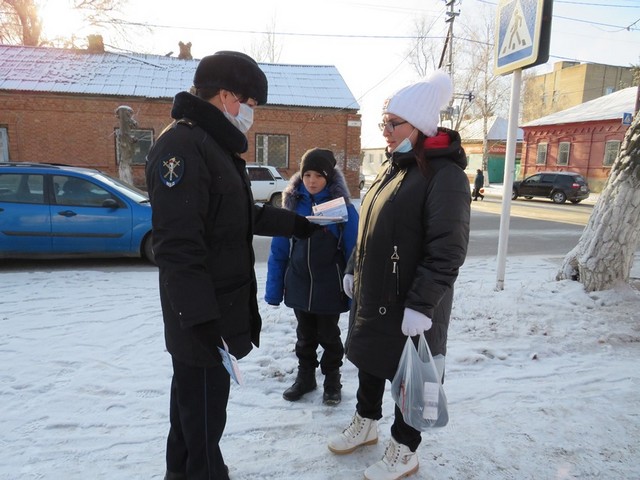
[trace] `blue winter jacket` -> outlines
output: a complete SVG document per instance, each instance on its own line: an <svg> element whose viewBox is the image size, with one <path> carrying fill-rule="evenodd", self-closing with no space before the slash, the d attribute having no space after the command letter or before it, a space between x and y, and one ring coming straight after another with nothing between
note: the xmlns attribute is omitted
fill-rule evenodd
<svg viewBox="0 0 640 480"><path fill-rule="evenodd" d="M348 222L329 225L316 232L308 239L277 237L272 239L268 268L265 299L269 304L278 305L284 300L285 305L294 309L321 314L334 314L348 311L350 304L348 297L344 293L342 283L345 265L356 243L358 223L358 213L349 199L349 192L342 172L336 168L332 179L322 191L312 197L305 187L299 173L294 174L283 194L283 206L304 216L312 215L312 206L343 196L347 204Z"/></svg>

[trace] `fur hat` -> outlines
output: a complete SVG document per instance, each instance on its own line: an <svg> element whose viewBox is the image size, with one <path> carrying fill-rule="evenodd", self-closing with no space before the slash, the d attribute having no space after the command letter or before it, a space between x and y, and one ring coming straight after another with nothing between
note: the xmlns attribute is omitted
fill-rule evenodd
<svg viewBox="0 0 640 480"><path fill-rule="evenodd" d="M333 178L333 172L336 164L336 160L331 150L317 148L306 151L302 157L300 165L301 176L307 171L312 170L322 174L328 182Z"/></svg>
<svg viewBox="0 0 640 480"><path fill-rule="evenodd" d="M452 83L450 77L442 71L436 71L427 79L405 87L399 90L386 100L383 106L383 114L393 114L407 121L427 136L433 136L437 133L437 129L440 119L440 109L449 102L452 95Z"/></svg>
<svg viewBox="0 0 640 480"><path fill-rule="evenodd" d="M254 99L260 104L267 103L268 87L267 78L256 62L252 58L245 54L233 51L219 51L212 55L202 58L196 69L193 83L196 88L222 88Z"/></svg>

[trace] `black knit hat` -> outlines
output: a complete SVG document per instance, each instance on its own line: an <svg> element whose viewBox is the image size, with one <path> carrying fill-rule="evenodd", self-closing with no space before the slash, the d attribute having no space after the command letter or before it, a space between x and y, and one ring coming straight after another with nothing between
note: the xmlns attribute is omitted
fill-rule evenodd
<svg viewBox="0 0 640 480"><path fill-rule="evenodd" d="M336 160L331 150L316 148L306 151L302 157L300 165L301 175L303 175L306 171L311 170L315 171L323 175L327 181L330 181L333 177L334 168L336 164Z"/></svg>
<svg viewBox="0 0 640 480"><path fill-rule="evenodd" d="M197 67L193 83L196 88L221 88L256 100L259 105L267 103L268 87L267 78L256 62L249 56L240 52L230 51L219 51L212 55L202 58Z"/></svg>

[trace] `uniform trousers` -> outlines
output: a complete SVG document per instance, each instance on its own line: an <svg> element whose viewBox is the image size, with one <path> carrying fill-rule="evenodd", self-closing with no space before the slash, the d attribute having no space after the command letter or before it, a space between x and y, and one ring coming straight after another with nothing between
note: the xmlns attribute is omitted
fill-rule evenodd
<svg viewBox="0 0 640 480"><path fill-rule="evenodd" d="M361 417L370 419L379 420L382 416L382 405L386 379L375 376L359 369L358 374L359 384L356 396L357 401L356 410ZM410 450L415 452L421 441L421 432L413 428L404 421L402 413L399 407L395 404L394 421L391 427L391 433L393 437L397 442L407 446Z"/></svg>
<svg viewBox="0 0 640 480"><path fill-rule="evenodd" d="M226 411L230 387L230 377L224 366L206 367L194 367L181 362L172 357L173 369L170 400L170 429L167 441L166 459L168 472L186 475L187 480L230 480L219 445L226 423Z"/></svg>
<svg viewBox="0 0 640 480"><path fill-rule="evenodd" d="M315 370L319 364L323 374L337 372L343 363L344 347L340 337L341 332L338 323L341 314L317 314L294 309L297 320L297 339L295 351L299 361L300 370ZM319 363L317 357L317 347L321 345L324 350Z"/></svg>

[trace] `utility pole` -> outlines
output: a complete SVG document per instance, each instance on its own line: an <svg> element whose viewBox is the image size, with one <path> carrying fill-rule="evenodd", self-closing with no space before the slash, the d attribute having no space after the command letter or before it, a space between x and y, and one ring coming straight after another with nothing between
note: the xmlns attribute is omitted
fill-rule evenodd
<svg viewBox="0 0 640 480"><path fill-rule="evenodd" d="M448 53L448 58L447 69L448 73L452 78L453 72L453 37L454 39L453 28L455 18L460 15L460 11L456 12L454 11L454 7L457 0L444 0L446 6L450 9L444 13L448 16L445 21L449 26L447 35L441 56L438 68L440 69L443 67L446 54Z"/></svg>
<svg viewBox="0 0 640 480"><path fill-rule="evenodd" d="M444 0L447 8L449 9L445 12L446 16L445 22L449 24L448 32L445 41L438 68L443 68L445 57L448 56L448 61L446 65L448 73L452 82L453 91L455 92L455 88L453 72L454 72L453 57L453 44L454 36L453 29L455 18L460 15L460 11L455 12L454 9L456 2L460 2L460 0ZM451 128L455 130L454 119L454 108L453 103L456 96L455 94L451 99L446 113L449 118Z"/></svg>

